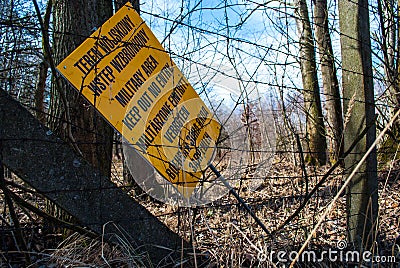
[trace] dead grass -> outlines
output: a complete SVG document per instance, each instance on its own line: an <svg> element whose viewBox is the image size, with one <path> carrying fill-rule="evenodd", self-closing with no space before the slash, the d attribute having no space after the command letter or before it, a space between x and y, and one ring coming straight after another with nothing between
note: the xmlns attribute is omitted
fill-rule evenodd
<svg viewBox="0 0 400 268"><path fill-rule="evenodd" d="M250 205L268 229L275 234L271 237L264 233L233 196L228 195L210 204L196 208L179 208L153 201L147 198L137 198L148 210L181 236L194 243L197 254L202 254L211 259L215 267L281 267L275 255L271 262L268 254L282 250L288 252L299 249L305 240L343 181L343 176L340 170L336 171L318 191L298 216L288 224L278 229L303 201L304 194L312 189L326 171L326 168L307 168L308 180L302 179L302 171L285 158L277 156L267 177L255 192L237 189L245 201ZM40 267L40 263L46 263L47 267L148 267L149 259L135 253L135 249L127 244L123 247L102 243L100 239L91 239L74 233L66 238L65 234L59 233L53 235L40 231L40 227L36 227L29 237L36 237L29 240L36 255L36 261L29 267ZM382 255L399 257L400 247L399 229L400 201L400 163L395 161L391 167L384 166L379 173L379 201L380 207L379 236L376 240L375 253ZM337 242L346 238L345 220L345 196L339 199L336 205L311 241L310 248L318 250L335 249ZM349 263L324 261L315 263L298 262L297 267L352 267ZM29 226L44 226L39 218L29 217L25 213L20 211L24 225L30 231ZM125 184L121 179L121 162L114 161L114 177L122 188ZM31 194L27 194L27 199L41 207L45 204ZM374 267L399 267L397 263L373 264ZM50 243L43 243L48 239L54 241L62 241L56 248L52 248ZM6 260L3 247L0 256L0 264ZM0 204L0 209L4 209L4 204Z"/></svg>
<svg viewBox="0 0 400 268"><path fill-rule="evenodd" d="M52 265L55 267L146 267L148 262L145 256L141 256L135 253L135 249L126 244L123 246L111 245L107 243L103 243L100 238L98 239L90 239L77 233L74 233L62 242L57 249L53 250L47 265Z"/></svg>
<svg viewBox="0 0 400 268"><path fill-rule="evenodd" d="M288 162L277 158L268 176L257 191L249 192L241 192L241 196L255 209L257 215L263 222L269 231L276 231L273 237L269 237L239 205L233 196L227 196L211 204L202 207L190 209L179 209L166 205L143 203L149 210L173 230L180 233L185 238L194 242L200 253L209 255L219 267L262 267L266 265L275 266L267 261L260 262L259 254L282 250L289 252L293 250L298 250L309 234L327 205L337 192L343 180L343 176L340 169L326 181L324 186L320 188L312 199L295 219L281 229L277 229L295 210L300 204L306 191L306 182L297 178L301 178L301 170ZM383 190L384 178L388 173L380 172L379 182L380 188L380 196L379 201L381 208L379 223L379 236L376 245L380 254L397 256L399 249L395 246L395 241L399 234L400 194L400 182L397 177L400 172L400 164L397 169L392 169L389 182ZM317 232L311 243L310 247L320 251L324 249L335 249L337 242L346 239L345 196L342 196ZM326 168L313 169L308 168L308 190L312 189L326 171ZM336 267L345 265L327 261L320 263L314 263L315 267ZM398 267L392 264L379 264L379 267ZM299 266L306 265L299 262ZM307 268L312 264L308 263Z"/></svg>

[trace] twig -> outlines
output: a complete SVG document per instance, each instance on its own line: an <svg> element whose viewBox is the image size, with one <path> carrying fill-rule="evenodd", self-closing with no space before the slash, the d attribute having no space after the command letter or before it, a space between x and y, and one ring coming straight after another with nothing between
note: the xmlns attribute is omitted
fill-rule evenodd
<svg viewBox="0 0 400 268"><path fill-rule="evenodd" d="M194 208L192 211L194 212L192 221L188 221L190 222L190 224L191 240L194 259L194 264L195 268L197 268L198 267L197 262L196 250L195 246L193 242L194 232L194 223L196 215L197 209Z"/></svg>
<svg viewBox="0 0 400 268"><path fill-rule="evenodd" d="M305 162L304 155L301 143L300 138L298 133L295 133L295 136L299 152L300 156L302 172L305 179L306 185L306 195L308 195L309 178L308 177Z"/></svg>
<svg viewBox="0 0 400 268"><path fill-rule="evenodd" d="M222 181L224 185L228 188L230 193L238 200L240 204L242 204L245 209L247 210L250 215L263 230L270 236L271 236L271 233L256 215L246 202L244 201L234 189L225 179L215 167L211 164L209 166L212 171L217 175L218 179Z"/></svg>
<svg viewBox="0 0 400 268"><path fill-rule="evenodd" d="M18 216L17 216L13 202L11 198L11 191L6 187L4 175L4 168L2 160L3 156L2 149L2 143L0 139L0 187L3 192L5 201L8 207L13 226L15 227L15 242L17 247L19 251L24 252L24 257L28 265L31 261L29 254L25 253L27 252L27 246L23 235Z"/></svg>
<svg viewBox="0 0 400 268"><path fill-rule="evenodd" d="M21 197L10 191L9 190L9 194L11 195L11 197L18 205L22 206L41 217L42 217L50 221L65 227L69 229L85 235L92 238L96 238L99 236L79 226L70 223L59 219L43 211L31 204L21 198Z"/></svg>

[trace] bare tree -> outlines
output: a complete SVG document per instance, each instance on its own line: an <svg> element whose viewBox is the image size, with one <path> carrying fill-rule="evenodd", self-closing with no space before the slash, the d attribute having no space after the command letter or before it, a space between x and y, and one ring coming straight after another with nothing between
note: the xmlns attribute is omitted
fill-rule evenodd
<svg viewBox="0 0 400 268"><path fill-rule="evenodd" d="M378 13L380 28L380 34L381 40L379 40L380 46L383 56L383 60L385 76L385 85L388 91L390 97L389 98L391 102L392 106L396 106L400 101L400 92L397 75L398 74L396 56L396 29L399 27L396 24L396 17L395 10L396 4L394 0L378 0L377 3Z"/></svg>
<svg viewBox="0 0 400 268"><path fill-rule="evenodd" d="M324 165L326 162L326 148L327 148L321 102L317 74L315 51L314 41L312 33L312 29L310 23L307 4L305 0L297 0L295 3L295 16L299 38L300 54L300 62L303 85L304 108L306 115L306 133L309 153L306 159L310 164Z"/></svg>
<svg viewBox="0 0 400 268"><path fill-rule="evenodd" d="M335 66L335 62L330 34L328 24L328 15L327 0L316 0L314 7L315 38L319 53L323 87L326 100L326 110L329 129L331 133L330 146L330 160L335 163L343 152L343 144L342 140L343 130L343 122L341 98L337 75L337 70Z"/></svg>
<svg viewBox="0 0 400 268"><path fill-rule="evenodd" d="M366 136L360 140L345 161L346 168L351 169L361 158L374 141L376 136L375 119L374 89L373 84L369 17L367 0L352 1L346 0L339 0L339 12L341 51L342 55L344 108L346 112L344 136L345 151L360 134L364 129L368 129ZM358 249L366 249L370 247L375 238L375 227L377 216L378 200L376 150L371 153L359 172L350 183L347 194L347 212L349 241Z"/></svg>
<svg viewBox="0 0 400 268"><path fill-rule="evenodd" d="M388 122L388 116L393 115L397 112L400 102L400 91L398 75L399 57L398 51L399 47L399 42L397 36L400 30L398 23L398 3L393 0L379 0L377 3L377 11L376 15L378 20L379 28L376 33L372 37L373 42L377 45L372 49L379 51L379 61L383 66L383 74L379 74L383 78L384 94L384 101L388 108L381 114L383 119L382 122ZM400 132L400 123L396 121L381 147L386 149L386 153L382 160L385 161L395 158L394 151L390 149L399 144Z"/></svg>

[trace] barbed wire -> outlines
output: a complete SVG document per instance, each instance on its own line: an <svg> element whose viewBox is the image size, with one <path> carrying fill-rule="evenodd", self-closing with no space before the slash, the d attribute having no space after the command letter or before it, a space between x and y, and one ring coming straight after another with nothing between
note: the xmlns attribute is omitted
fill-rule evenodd
<svg viewBox="0 0 400 268"><path fill-rule="evenodd" d="M240 29L255 11L264 8L277 13L286 20L294 19L293 13L287 11L288 7L280 8L263 6L253 1L247 1L259 6L252 10L247 10L247 17L243 17L239 22L233 25L222 22L216 27L193 23L192 14L206 12L210 10L226 10L230 8L247 6L249 4L222 4L212 7L198 6L181 11L179 16L173 18L164 14L156 14L150 9L142 9L141 13L153 20L157 19L163 23L172 25L166 31L165 42L170 41L178 30L190 32L194 35L208 36L217 40L203 46L191 44L192 51L181 52L166 44L168 54L179 60L204 67L227 78L234 78L243 85L253 83L259 86L266 86L279 90L299 93L312 91L296 85L296 80L289 85L277 78L272 82L257 78L258 69L248 78L233 75L199 60L194 57L195 53L201 53L209 48L218 50L217 45L228 41L232 49L267 66L271 74L280 75L275 68L291 66L299 72L299 59L307 60L291 53L290 47L297 47L296 38L288 33L290 25L279 25L281 21L274 22L278 32L286 34L286 42L282 40L278 47L236 36L234 30ZM240 187L236 187L247 204L260 213L282 212L281 223L288 214L281 211L294 211L308 196L305 180L313 187L325 175L323 170L307 166L307 174L302 173L300 166L290 167L280 167L277 160L276 168L283 173L287 172L290 174L275 174L272 167L271 173L264 176L242 177L239 181L262 181L262 187L272 190L254 197ZM22 77L36 77L34 69L37 65L31 62L33 56L37 62L42 60L40 42L31 46L13 47L17 42L22 41L17 38L8 40L0 51L1 58L0 67L0 85L17 98L29 111L42 113L46 117L61 121L66 119L61 116L56 116L47 110L41 112L32 105L32 93L36 88L20 86L23 81L28 86L31 80L9 82ZM219 209L223 210L236 209L232 217L240 218L238 222L245 222L240 227L246 229L249 217L238 202L228 195L215 202L195 208L176 208L171 212L159 212L154 213L157 218L180 217L186 216L190 222L190 215L195 219L194 211L206 212ZM320 187L307 206L315 206L315 210L305 210L301 213L318 213L319 206L326 204L335 194L335 190L342 184L342 177L350 171L351 166L329 174L329 180ZM27 40L37 40L40 30L36 16L27 14L23 17L0 18L0 38L3 38L9 29L38 34ZM290 129L282 126L283 130L290 133L281 133L280 138L289 140L279 142L277 151L258 149L251 151L257 153L272 153L283 158L282 162L288 161L292 154L299 164L301 154L319 153L308 149L300 150L295 146L291 147L292 143ZM279 121L298 116L298 132L304 134L304 119L299 118L305 113L303 104L308 101L300 103L297 95L293 96L288 95L281 100L277 96L274 104L278 107L282 101L292 105L292 113L278 117L282 112L281 108L271 109L272 113L277 115ZM111 180L118 182L112 187L99 186L84 190L76 189L57 190L56 193L118 189L128 192L134 186L126 183L121 174L121 161L111 157L113 168ZM376 71L372 78L383 87L383 92L377 94L376 99L382 101L375 106L382 109L397 109L398 105L388 101L385 76L381 66L376 66ZM13 184L15 177L8 177L6 182L19 195L33 195L31 202L36 198L42 207L42 196L55 191L44 191L40 193L22 184ZM282 235L292 232L304 232L315 227L315 222L304 222L297 218L280 230ZM40 227L23 227L7 226L7 219L1 219L0 232L6 234L13 231L30 231ZM334 224L346 220L346 216L340 214L325 220L324 224ZM96 129L88 129L70 121L72 127L100 136L104 135ZM48 34L72 35L84 39L90 37L76 33L55 31L50 28ZM379 154L386 155L396 150L389 145L381 146ZM286 60L275 62L273 58L265 59L268 53L286 57ZM338 71L360 74L351 70L342 69L339 58L334 58ZM211 230L224 230L224 225L232 222L227 222L210 227ZM333 96L321 91L323 105ZM50 142L40 139L17 139L21 142ZM90 143L77 141L77 147L89 144L102 147L103 143ZM330 17L330 23L338 23L336 10ZM331 25L330 32L338 36L342 35L339 30ZM378 12L373 4L369 4L370 13L375 16ZM246 44L258 50L258 55L245 48ZM120 146L124 143L114 137L113 146ZM239 58L236 68L246 64L246 60ZM382 235L393 235L392 230L381 230ZM382 61L378 52L375 56L377 65ZM294 247L301 246L301 241L292 240ZM147 219L139 218L126 219L126 221L142 221ZM47 86L46 104L48 105L50 91ZM159 202L152 200L154 206L163 206ZM233 32L220 32L230 27ZM399 169L390 170L394 174L398 174ZM178 225L178 230L183 232L185 228ZM5 203L0 203L5 214ZM341 97L341 101L350 101L350 99ZM361 100L355 100L356 103L367 103ZM207 94L206 85L201 90ZM19 76L14 77L15 72L20 72ZM285 73L280 76L289 76L292 74ZM59 139L58 143L69 143ZM249 151L245 149L233 149L239 151ZM386 175L384 169L378 173ZM398 178L392 178L391 182L396 182ZM380 184L386 180L380 177ZM6 194L0 190L0 197ZM58 225L67 228L71 225ZM28 69L32 70L28 73L23 73ZM283 193L276 193L280 190L286 191ZM376 42L373 47L380 47ZM315 27L313 20L310 24ZM0 142L10 141L2 139ZM344 233L341 229L338 234ZM388 111L383 110L383 115ZM285 168L291 169L285 172Z"/></svg>

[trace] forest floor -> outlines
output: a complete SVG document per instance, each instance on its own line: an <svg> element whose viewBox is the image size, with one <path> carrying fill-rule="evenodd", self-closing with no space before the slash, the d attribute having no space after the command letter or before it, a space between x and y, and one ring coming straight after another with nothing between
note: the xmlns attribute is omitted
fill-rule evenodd
<svg viewBox="0 0 400 268"><path fill-rule="evenodd" d="M193 242L194 248L193 254L205 256L219 267L281 267L290 263L290 253L300 248L326 208L338 191L345 178L341 170L336 170L319 189L296 217L284 224L288 217L292 215L304 200L305 193L311 190L327 171L328 167L307 169L307 181L303 175L304 171L285 157L276 156L268 175L256 191L247 191L243 189L237 189L242 197L252 208L272 235L267 234L255 222L232 195L228 194L215 202L195 208L185 208L167 205L143 195L138 197L131 191L132 196L169 227L186 239ZM6 199L0 198L0 267L140 267L146 263L146 256L134 256L135 246L116 247L104 244L100 239L92 239L58 227L50 226L40 218L20 209L15 209L19 215L20 227L27 243L27 251L30 255L31 265L25 263L26 254L21 254L23 250L17 247L15 229L12 225L12 217L4 212ZM400 179L400 163L396 162L389 166L381 166L379 173L379 213L378 234L373 252L374 256L381 256L380 262L374 261L373 267L399 267L400 237ZM341 195L335 205L312 238L308 248L320 255L322 251L337 250L346 253L346 240L345 196ZM326 257L310 262L299 262L296 267L353 267L356 263L346 262L337 255L336 259ZM46 206L44 201L33 192L15 188L15 191L22 193L26 199L40 207ZM117 184L123 185L121 162L117 159L114 163L113 178ZM284 258L277 256L278 251L286 252Z"/></svg>

